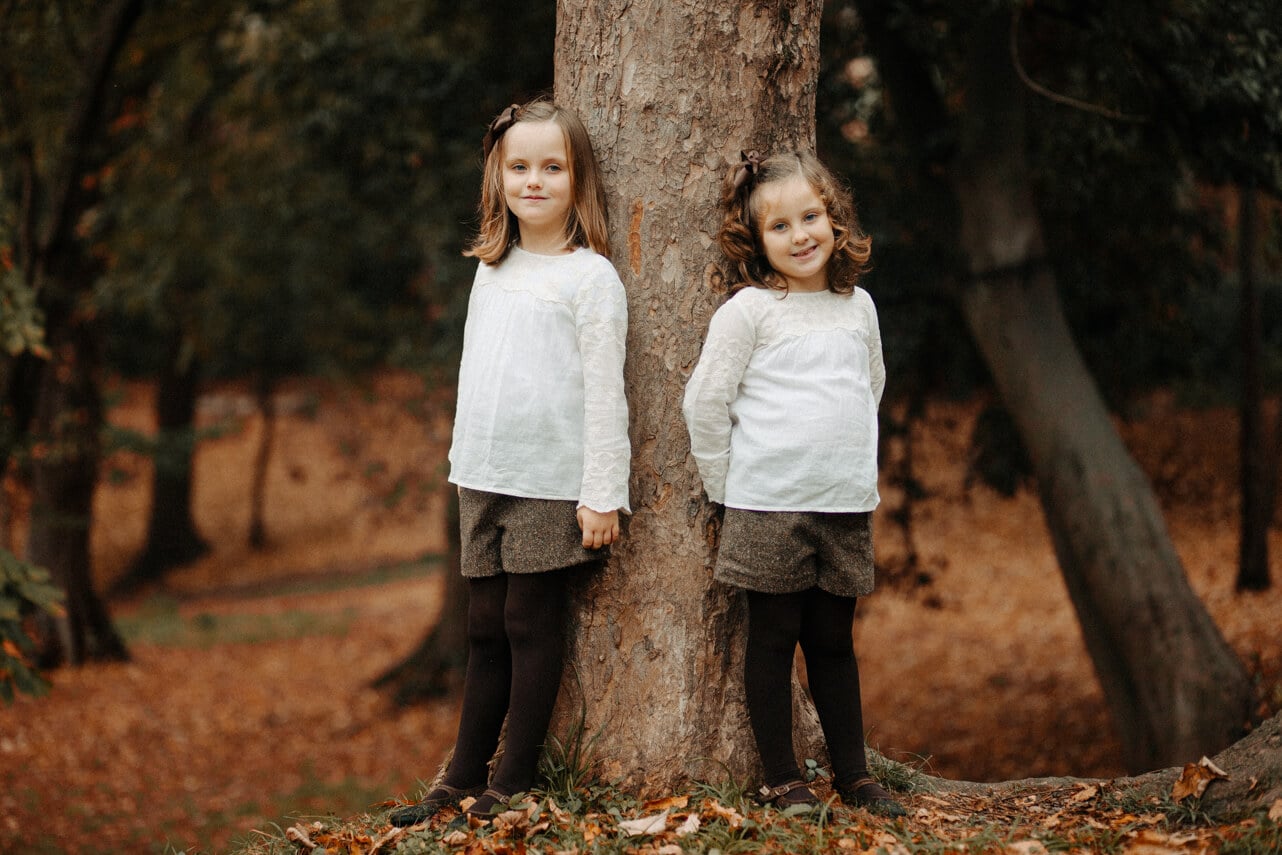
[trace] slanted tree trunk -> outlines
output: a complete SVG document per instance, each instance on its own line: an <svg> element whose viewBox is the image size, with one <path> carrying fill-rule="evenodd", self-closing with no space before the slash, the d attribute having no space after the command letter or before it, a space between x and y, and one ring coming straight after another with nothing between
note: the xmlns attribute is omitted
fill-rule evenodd
<svg viewBox="0 0 1282 855"><path fill-rule="evenodd" d="M112 594L123 594L162 580L170 569L195 560L208 552L209 547L196 530L192 512L194 441L194 430L200 371L196 360L181 358L181 335L176 335L160 375L155 406L157 417L157 447L153 457L152 498L145 548L127 572L112 587Z"/></svg>
<svg viewBox="0 0 1282 855"><path fill-rule="evenodd" d="M1044 246L1025 154L1024 95L1009 61L1009 13L998 13L976 23L965 107L959 116L961 146L951 174L961 217L960 240L973 277L961 300L964 316L1031 456L1057 557L1132 772L1175 765L1221 750L1241 735L1248 719L1251 691L1246 671L1222 637L1189 584L1147 480L1122 443L1067 327L1053 274L1043 261Z"/></svg>
<svg viewBox="0 0 1282 855"><path fill-rule="evenodd" d="M392 688L394 701L399 704L408 704L418 700L450 694L461 687L468 654L467 627L468 588L460 566L461 539L457 493L451 484L447 518L448 554L444 569L445 581L442 607L436 623L416 649L377 678L372 685L378 688Z"/></svg>
<svg viewBox="0 0 1282 855"><path fill-rule="evenodd" d="M1239 564L1236 586L1237 590L1266 590L1269 586L1268 533L1273 513L1273 482L1276 478L1276 464L1268 444L1273 436L1265 427L1262 352L1263 335L1260 294L1255 279L1255 242L1256 192L1254 186L1248 184L1240 189L1239 222L1239 274L1241 293L1242 386L1240 408L1240 450L1241 511Z"/></svg>
<svg viewBox="0 0 1282 855"><path fill-rule="evenodd" d="M572 654L552 731L586 712L586 731L609 776L644 792L666 791L688 777L751 777L759 765L746 714L741 683L745 605L732 590L711 583L711 560L719 526L702 495L679 406L685 382L697 359L708 319L724 294L715 271L720 179L742 149L777 150L813 146L820 1L676 4L655 0L559 0L555 75L557 98L583 116L606 174L614 261L628 291L630 319L626 373L633 445L632 517L608 567L577 591ZM820 751L813 711L807 708L798 729L798 758L816 757Z"/></svg>
<svg viewBox="0 0 1282 855"><path fill-rule="evenodd" d="M102 426L102 409L94 374L94 351L88 327L73 320L60 325L51 342L52 355L42 373L34 423L31 472L32 504L26 560L48 570L65 595L65 614L59 617L42 615L38 657L41 667L98 660L127 660L127 651L93 585L89 544L92 505L100 456L99 432Z"/></svg>

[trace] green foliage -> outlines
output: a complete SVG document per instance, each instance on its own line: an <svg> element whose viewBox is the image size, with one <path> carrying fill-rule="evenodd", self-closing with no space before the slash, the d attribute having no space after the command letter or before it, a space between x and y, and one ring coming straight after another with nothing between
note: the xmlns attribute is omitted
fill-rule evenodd
<svg viewBox="0 0 1282 855"><path fill-rule="evenodd" d="M1010 32L1028 106L1026 157L1034 178L1048 264L1055 270L1071 327L1107 398L1118 407L1133 393L1161 383L1223 394L1236 363L1236 261L1223 200L1207 194L1209 185L1253 183L1279 196L1282 185L1282 6L1257 0L1143 0L1137 3L978 0L956 3L891 1L889 23L902 45L896 56L922 75L926 91L944 115L932 126L930 103L890 104L855 0L826 7L823 69L818 103L821 154L849 176L875 249L868 287L878 302L889 365L900 393L923 389L965 393L986 379L952 299L968 274L957 252L958 216L948 175L969 93L969 44L976 20L996 10L1018 10ZM1266 331L1282 328L1282 267L1276 221L1271 220L1259 237ZM1265 356L1272 386L1282 385L1282 342L1268 341Z"/></svg>
<svg viewBox="0 0 1282 855"><path fill-rule="evenodd" d="M30 289L17 269L5 269L0 263L0 352L14 358L27 350L40 354L46 352L44 345L44 314L37 303L35 293Z"/></svg>
<svg viewBox="0 0 1282 855"><path fill-rule="evenodd" d="M18 692L35 695L44 693L49 686L31 664L32 644L23 627L24 618L38 610L54 615L61 614L61 591L53 585L47 571L22 561L6 550L0 548L0 698L11 704Z"/></svg>

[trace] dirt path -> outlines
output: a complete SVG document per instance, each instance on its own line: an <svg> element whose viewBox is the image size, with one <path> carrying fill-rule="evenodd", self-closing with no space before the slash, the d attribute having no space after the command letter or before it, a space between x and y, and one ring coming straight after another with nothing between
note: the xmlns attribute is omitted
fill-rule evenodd
<svg viewBox="0 0 1282 855"><path fill-rule="evenodd" d="M294 391L269 489L268 528L273 544L261 555L245 550L247 472L258 425L246 414L236 430L204 443L197 463L197 522L217 550L174 577L169 595L113 604L113 612L131 637L132 663L58 671L51 695L0 709L0 852L161 852L195 846L215 852L273 822L311 814L350 815L379 800L411 793L432 772L452 738L456 714L450 701L395 711L367 686L380 671L414 646L436 616L441 582L432 563L379 575L374 569L441 551L444 542L438 480L400 476L438 473L446 434L435 417L427 428L406 413L414 392L407 380L381 380L373 402L306 390ZM978 781L1048 775L1111 776L1122 773L1115 740L1032 494L1003 499L985 488L964 489L966 444L976 405L934 405L918 440L918 474L932 495L915 507L917 550L933 581L924 587L880 590L861 604L856 629L870 743L900 759L922 756L936 773ZM1282 707L1282 645L1275 628L1282 613L1282 538L1273 537L1275 591L1242 597L1232 594L1236 536L1232 418L1222 411L1189 413L1155 397L1145 417L1123 431L1161 490L1171 529L1193 583L1230 641L1259 679L1265 708ZM103 582L122 572L144 532L146 462L117 456L98 502L94 550ZM146 389L129 387L112 415L117 424L147 427ZM894 527L878 519L878 560L893 564L903 555ZM205 402L206 421L246 411L230 391ZM287 577L287 593L271 593Z"/></svg>

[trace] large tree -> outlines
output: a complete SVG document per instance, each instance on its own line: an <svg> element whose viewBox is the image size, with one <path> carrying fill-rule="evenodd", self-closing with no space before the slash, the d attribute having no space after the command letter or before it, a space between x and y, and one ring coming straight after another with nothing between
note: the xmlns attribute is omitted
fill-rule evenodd
<svg viewBox="0 0 1282 855"><path fill-rule="evenodd" d="M609 567L578 591L572 660L559 705L561 723L582 716L597 753L609 763L608 774L644 791L661 790L689 776L749 778L757 761L741 695L743 602L733 591L711 582L711 558L719 521L702 496L679 406L686 378L696 362L708 318L724 294L716 264L717 199L724 172L743 149L777 150L813 146L821 2L772 0L750 4L671 4L656 0L559 0L556 57L556 96L584 116L607 178L614 260L629 294L630 327L626 371L633 443L632 514ZM808 705L800 715L798 756L815 758L817 729Z"/></svg>
<svg viewBox="0 0 1282 855"><path fill-rule="evenodd" d="M1223 748L1243 732L1252 692L1247 674L1191 589L1149 484L1121 441L1067 323L1047 248L1029 156L1029 92L1021 78L1011 6L981 2L942 29L933 29L895 0L858 0L857 7L880 71L896 125L917 145L926 179L943 198L963 268L956 297L962 315L1029 453L1058 560L1124 748L1126 764L1135 771L1179 764Z"/></svg>

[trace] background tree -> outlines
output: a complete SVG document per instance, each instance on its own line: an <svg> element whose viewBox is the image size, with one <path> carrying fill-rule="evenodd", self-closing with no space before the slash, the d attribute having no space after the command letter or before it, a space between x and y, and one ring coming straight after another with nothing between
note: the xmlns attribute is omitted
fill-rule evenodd
<svg viewBox="0 0 1282 855"><path fill-rule="evenodd" d="M583 115L606 174L614 260L628 292L630 321L627 370L633 448L632 507L626 534L605 572L590 580L577 597L572 666L559 704L561 722L577 718L581 708L598 756L608 759L607 775L644 790L660 791L689 776L729 774L738 779L748 778L756 765L741 687L743 602L731 589L711 583L711 554L719 523L702 496L678 405L712 311L724 293L714 248L720 180L743 148L767 151L813 146L820 10L819 1L676 6L655 0L643 2L563 0L557 4L556 95ZM813 711L806 709L798 732L798 757L819 757Z"/></svg>
<svg viewBox="0 0 1282 855"><path fill-rule="evenodd" d="M1163 37L1143 38L1148 24L1160 33L1198 31L1200 8L1185 12L1178 29L1131 12L1112 15L1102 5L1079 13L1047 3L1036 10L1075 35L1055 40L1043 31L1023 37L1008 5L979 3L946 8L870 0L856 3L858 24L880 75L894 128L917 155L909 186L931 199L935 230L957 241L939 253L960 311L1030 457L1060 564L1132 769L1146 769L1184 761L1228 744L1245 724L1251 689L1245 671L1222 640L1185 578L1149 485L1120 442L1096 385L1077 348L1058 292L1055 247L1046 237L1040 208L1036 150L1048 111L1065 107L1040 104L1032 114L1019 56L1028 37L1063 66L1057 81L1079 87L1121 73L1103 54L1124 55L1117 42L1142 42L1155 75L1177 67ZM1171 126L1121 122L1113 108L1107 121L1115 137L1131 132L1149 143L1172 143ZM1261 104L1221 92L1201 103L1205 113L1226 110L1261 124ZM1204 131L1185 140L1192 162L1208 162L1229 150L1228 141ZM1234 163L1267 174L1273 165L1254 139L1251 150L1233 149ZM1130 78L1127 86L1096 91L1152 93L1163 109L1173 94ZM1233 31L1217 17L1215 34ZM1082 257L1081 242L1066 249Z"/></svg>

